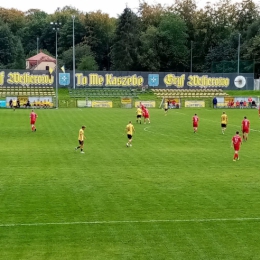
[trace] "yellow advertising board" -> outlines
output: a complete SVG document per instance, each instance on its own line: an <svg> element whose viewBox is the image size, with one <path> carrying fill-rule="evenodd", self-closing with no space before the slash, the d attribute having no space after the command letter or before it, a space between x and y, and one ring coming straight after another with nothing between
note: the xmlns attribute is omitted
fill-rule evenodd
<svg viewBox="0 0 260 260"><path fill-rule="evenodd" d="M139 105L141 104L146 107L148 108L152 108L156 107L156 102L154 101L136 101L135 103L135 107L141 106Z"/></svg>
<svg viewBox="0 0 260 260"><path fill-rule="evenodd" d="M192 101L185 101L185 107L193 107L191 108L198 107L205 107L205 101L194 100Z"/></svg>
<svg viewBox="0 0 260 260"><path fill-rule="evenodd" d="M92 101L92 107L96 107L107 108L112 108L113 106L113 105L112 101Z"/></svg>
<svg viewBox="0 0 260 260"><path fill-rule="evenodd" d="M127 97L125 98L121 98L121 104L131 104L132 103L132 99Z"/></svg>

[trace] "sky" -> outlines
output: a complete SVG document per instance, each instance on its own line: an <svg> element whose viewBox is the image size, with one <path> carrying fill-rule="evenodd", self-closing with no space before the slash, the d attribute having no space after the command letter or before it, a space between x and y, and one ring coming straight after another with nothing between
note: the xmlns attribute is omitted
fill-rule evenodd
<svg viewBox="0 0 260 260"><path fill-rule="evenodd" d="M40 1L30 0L21 1L17 0L8 0L6 1L1 1L0 7L11 9L9 8L14 8L22 11L26 11L29 9L40 9L50 14L55 12L58 7L71 6L76 8L84 12L88 12L100 10L105 13L108 13L112 17L117 17L117 15L121 14L125 7L127 6L136 12L139 5L139 0L94 0L90 1L78 0L66 0L58 1L44 0ZM148 4L152 4L159 3L163 5L170 5L175 1L171 0L145 0ZM207 2L213 3L218 1L216 0L196 0L198 8L203 8Z"/></svg>

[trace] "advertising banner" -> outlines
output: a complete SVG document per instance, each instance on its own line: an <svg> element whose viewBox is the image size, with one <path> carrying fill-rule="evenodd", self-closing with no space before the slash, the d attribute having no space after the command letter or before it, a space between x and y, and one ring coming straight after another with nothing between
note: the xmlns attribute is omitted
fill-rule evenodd
<svg viewBox="0 0 260 260"><path fill-rule="evenodd" d="M112 108L113 106L113 105L112 101L92 101L92 107L97 107L108 108Z"/></svg>
<svg viewBox="0 0 260 260"><path fill-rule="evenodd" d="M54 76L45 71L31 71L25 70L21 71L5 70L4 71L0 71L0 85L11 86L17 86L15 85L24 86L31 86L29 85L38 86L52 86L54 83Z"/></svg>
<svg viewBox="0 0 260 260"><path fill-rule="evenodd" d="M205 107L205 101L201 101L195 100L193 101L185 101L185 107L193 107L191 108L198 107Z"/></svg>
<svg viewBox="0 0 260 260"><path fill-rule="evenodd" d="M151 72L129 71L98 71L94 72L82 71L76 71L75 78L76 87L98 87L107 88L111 87L122 88L138 88L142 89L147 87L152 88L191 89L209 89L244 90L254 90L254 73L242 73L238 76L237 73L199 73L177 72ZM47 71L8 70L0 70L0 86L54 86L56 81L56 74L51 74ZM73 71L66 71L66 73L59 71L58 74L58 83L59 87L73 87Z"/></svg>
<svg viewBox="0 0 260 260"><path fill-rule="evenodd" d="M140 103L144 106L148 108L155 108L156 106L156 102L154 101L136 101L135 103L135 107L141 106L140 105Z"/></svg>
<svg viewBox="0 0 260 260"><path fill-rule="evenodd" d="M127 97L125 98L121 98L121 104L131 104L132 103L132 99Z"/></svg>
<svg viewBox="0 0 260 260"><path fill-rule="evenodd" d="M6 100L0 100L0 108L5 108L6 106Z"/></svg>
<svg viewBox="0 0 260 260"><path fill-rule="evenodd" d="M92 107L92 101L81 100L77 100L77 107L81 108L86 107Z"/></svg>

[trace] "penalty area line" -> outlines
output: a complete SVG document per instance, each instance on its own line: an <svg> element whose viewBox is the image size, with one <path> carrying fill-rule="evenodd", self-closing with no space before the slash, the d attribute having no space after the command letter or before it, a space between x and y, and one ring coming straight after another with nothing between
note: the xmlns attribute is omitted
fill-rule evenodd
<svg viewBox="0 0 260 260"><path fill-rule="evenodd" d="M220 222L235 222L256 221L260 221L260 217L255 217L257 218L223 218L201 219L175 219L169 220L171 219L161 220L129 220L107 221L91 221L69 222L63 222L31 223L26 223L0 224L0 227L13 227L32 226L49 226L54 225L52 226L67 225L87 225L104 224L102 225L109 224L122 224L135 223L139 224L146 223L199 223Z"/></svg>

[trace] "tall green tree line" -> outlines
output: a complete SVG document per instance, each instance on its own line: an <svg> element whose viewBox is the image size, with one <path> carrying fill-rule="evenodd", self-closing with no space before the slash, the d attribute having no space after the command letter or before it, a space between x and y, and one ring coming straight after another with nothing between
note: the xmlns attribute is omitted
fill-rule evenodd
<svg viewBox="0 0 260 260"><path fill-rule="evenodd" d="M239 34L241 42L241 51L240 56L241 60L250 60L260 64L260 21L258 5L252 0L244 0L234 4L231 0L220 0L214 5L207 4L202 8L198 8L194 0L175 0L172 5L164 6L157 4L150 5L144 1L140 2L137 13L126 7L116 19L100 11L84 13L74 8L66 6L58 9L52 14L48 14L41 10L33 9L24 12L14 9L8 9L0 8L0 69L25 69L25 59L36 53L37 39L39 48L55 56L55 32L50 23L55 22L61 23L58 33L58 52L59 62L68 69L72 69L73 22L71 15L75 15L75 46L76 68L80 70L100 70L179 71L211 72L213 63L227 61L235 61L237 57Z"/></svg>

